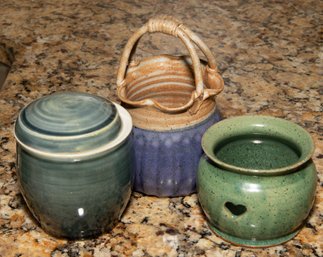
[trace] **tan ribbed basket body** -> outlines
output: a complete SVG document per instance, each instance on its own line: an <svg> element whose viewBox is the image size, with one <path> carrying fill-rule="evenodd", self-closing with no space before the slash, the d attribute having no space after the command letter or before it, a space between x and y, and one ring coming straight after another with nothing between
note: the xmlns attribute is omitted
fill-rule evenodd
<svg viewBox="0 0 323 257"><path fill-rule="evenodd" d="M117 83L118 95L124 105L131 114L135 128L136 127L149 130L160 131L165 131L184 128L195 125L209 117L216 109L215 96L223 90L223 81L221 77L218 73L215 60L209 48L202 42L198 36L181 23L170 17L161 16L151 19L128 40L121 58L117 79ZM130 57L139 39L146 33L152 33L155 32L160 32L178 37L189 52L189 56L176 56L162 55L146 58L140 61L134 61L129 63ZM197 46L205 56L208 62L201 61L196 52Z"/></svg>
<svg viewBox="0 0 323 257"><path fill-rule="evenodd" d="M148 58L138 63L130 65L125 81L127 85L127 99L134 101L139 101L148 98L153 99L168 107L174 107L181 106L190 100L191 94L195 91L194 76L190 62L190 58L183 56L178 57L163 55ZM199 103L197 102L189 109L181 112L173 113L163 112L153 106L137 107L126 106L132 117L135 126L143 129L159 131L179 129L197 124L208 118L216 110L215 97L210 97L202 102L197 112L193 113L192 109L196 108ZM205 66L202 66L202 72L205 72Z"/></svg>

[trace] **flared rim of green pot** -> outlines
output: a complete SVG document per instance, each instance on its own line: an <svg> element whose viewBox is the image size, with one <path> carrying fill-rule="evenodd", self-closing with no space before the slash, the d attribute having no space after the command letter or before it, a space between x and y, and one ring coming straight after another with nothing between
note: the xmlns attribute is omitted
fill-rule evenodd
<svg viewBox="0 0 323 257"><path fill-rule="evenodd" d="M238 173L252 175L263 175L267 176L283 174L292 172L310 160L313 154L315 149L313 140L309 133L302 127L290 121L283 119L269 116L255 115L247 115L245 116L241 116L233 117L220 121L209 128L202 137L202 148L207 157L220 167ZM236 136L248 134L260 134L281 137L297 146L300 153L298 160L290 165L278 168L270 169L251 169L233 165L225 162L216 157L214 151L217 146L225 140Z"/></svg>

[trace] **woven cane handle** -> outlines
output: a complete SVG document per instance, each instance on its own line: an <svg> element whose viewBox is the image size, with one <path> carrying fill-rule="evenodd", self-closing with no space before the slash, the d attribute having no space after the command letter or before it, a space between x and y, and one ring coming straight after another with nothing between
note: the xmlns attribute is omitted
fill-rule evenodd
<svg viewBox="0 0 323 257"><path fill-rule="evenodd" d="M154 106L163 111L172 113L173 112L185 111L194 104L195 100L199 98L203 100L222 91L223 87L223 81L217 72L215 60L211 52L205 44L200 40L198 36L172 17L164 16L160 16L151 19L142 27L133 34L128 41L122 54L119 68L117 76L117 92L120 99L124 102L133 106ZM189 53L192 60L196 90L192 94L190 100L184 105L180 107L167 107L162 105L156 101L151 99L147 99L138 101L134 101L127 99L126 94L125 76L128 65L131 52L139 39L146 33L153 33L155 32L159 32L178 37L182 41ZM198 46L208 59L207 73L211 73L212 77L220 77L217 80L216 85L211 85L211 89L204 89L203 79L200 61L195 48L192 42L193 42Z"/></svg>

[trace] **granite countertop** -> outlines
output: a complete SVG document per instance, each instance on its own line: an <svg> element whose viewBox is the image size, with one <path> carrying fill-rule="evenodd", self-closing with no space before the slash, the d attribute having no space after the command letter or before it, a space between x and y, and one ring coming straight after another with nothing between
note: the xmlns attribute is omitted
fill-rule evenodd
<svg viewBox="0 0 323 257"><path fill-rule="evenodd" d="M12 0L0 2L0 44L13 49L16 58L0 95L0 257L72 256L94 257L125 256L317 256L323 256L323 237L322 232L323 210L322 192L323 164L322 102L319 72L322 67L319 39L321 2L317 1L158 1L98 1L71 0L43 1ZM78 241L68 241L54 238L46 234L32 219L19 192L15 167L15 142L12 132L14 122L20 109L35 99L53 92L66 90L88 92L115 100L116 74L120 55L127 40L134 31L156 14L170 14L180 19L203 39L215 55L222 75L225 81L225 88L217 100L223 117L251 114L263 114L281 117L299 124L310 132L316 144L316 149L313 158L319 173L317 199L310 216L301 232L291 241L274 247L254 249L234 246L222 240L211 232L198 204L196 195L174 198L156 198L133 193L130 203L121 220L112 231L92 240ZM185 51L176 39L155 34L144 37L138 46L138 54L143 56L164 53L176 54Z"/></svg>

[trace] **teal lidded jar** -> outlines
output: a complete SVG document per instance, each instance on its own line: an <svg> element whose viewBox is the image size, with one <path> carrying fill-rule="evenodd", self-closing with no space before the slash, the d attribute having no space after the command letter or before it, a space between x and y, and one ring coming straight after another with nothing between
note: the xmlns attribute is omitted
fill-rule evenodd
<svg viewBox="0 0 323 257"><path fill-rule="evenodd" d="M205 154L200 160L197 178L197 188L200 204L207 218L211 229L222 238L234 244L255 247L265 247L280 244L293 238L300 230L314 203L317 178L316 169L311 157L314 151L314 144L309 134L301 127L291 122L278 118L254 115L229 118L214 125L207 130L202 139L202 146Z"/></svg>
<svg viewBox="0 0 323 257"><path fill-rule="evenodd" d="M133 170L133 147L129 136L132 129L132 121L130 116L124 108L103 98L84 93L72 92L62 92L46 96L31 103L20 112L15 127L15 135L17 142L17 172L22 194L30 210L45 231L57 237L64 237L72 239L94 237L111 228L118 221L128 202L131 194Z"/></svg>

